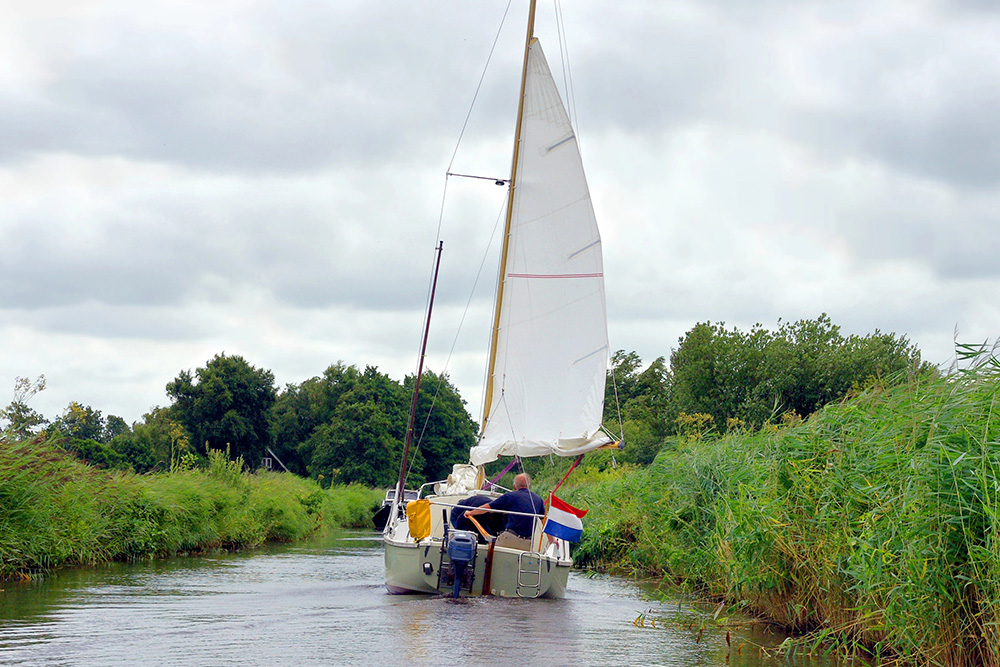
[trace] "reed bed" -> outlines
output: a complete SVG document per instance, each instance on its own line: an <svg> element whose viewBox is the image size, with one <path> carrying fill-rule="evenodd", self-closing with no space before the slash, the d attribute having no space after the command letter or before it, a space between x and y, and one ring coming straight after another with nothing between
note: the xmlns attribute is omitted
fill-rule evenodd
<svg viewBox="0 0 1000 667"><path fill-rule="evenodd" d="M325 528L366 525L382 493L356 485L323 490L315 482L284 473L261 472L253 474L241 472L242 461L230 461L223 453L213 452L207 469L182 469L164 474L138 475L89 467L52 444L38 441L0 442L0 578L24 577L60 566L173 555L216 549L234 549L257 546L267 541L289 541L303 538Z"/></svg>
<svg viewBox="0 0 1000 667"><path fill-rule="evenodd" d="M850 651L866 653L886 662L926 665L1000 665L1000 430L996 408L1000 377L988 364L973 372L886 388L877 386L854 398L825 408L804 423L718 439L680 441L659 454L652 465L588 487L580 485L565 495L591 509L576 561L668 577L705 596L729 601L794 631Z"/></svg>

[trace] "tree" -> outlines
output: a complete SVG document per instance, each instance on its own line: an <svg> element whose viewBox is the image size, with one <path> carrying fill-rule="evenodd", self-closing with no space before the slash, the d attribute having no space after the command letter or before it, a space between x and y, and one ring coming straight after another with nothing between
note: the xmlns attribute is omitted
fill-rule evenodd
<svg viewBox="0 0 1000 667"><path fill-rule="evenodd" d="M348 373L350 389L333 392L336 397L335 406L329 420L316 427L300 449L310 475L340 483L356 482L376 486L389 486L395 483L401 454L406 415L404 394L400 385L369 365L362 374Z"/></svg>
<svg viewBox="0 0 1000 667"><path fill-rule="evenodd" d="M402 450L401 442L391 435L392 426L387 414L371 399L357 402L346 402L331 421L318 427L310 437L309 446L312 452L309 465L310 474L315 478L323 477L334 483L359 483L371 486L387 487L395 483L396 471Z"/></svg>
<svg viewBox="0 0 1000 667"><path fill-rule="evenodd" d="M110 447L120 454L137 473L144 473L156 470L167 471L186 454L191 452L190 438L182 425L171 418L171 412L168 408L154 407L151 411L143 416L143 421L135 423L131 429L114 436L110 442Z"/></svg>
<svg viewBox="0 0 1000 667"><path fill-rule="evenodd" d="M72 453L90 465L106 468L129 469L130 464L118 451L106 444L93 439L81 438L65 438L59 442L59 446L65 450Z"/></svg>
<svg viewBox="0 0 1000 667"><path fill-rule="evenodd" d="M723 324L699 323L684 336L671 356L672 408L677 414L709 414L717 429L733 422L757 428L788 413L804 418L828 403L845 397L854 389L876 380L890 382L935 372L931 364L921 363L919 350L903 336L876 332L866 336L844 336L825 313L817 318L782 324L776 331L768 331L758 324L749 331L727 330Z"/></svg>
<svg viewBox="0 0 1000 667"><path fill-rule="evenodd" d="M22 377L15 377L14 399L6 408L0 409L0 419L8 422L6 427L0 430L0 439L12 438L23 439L29 438L49 422L42 415L27 405L28 401L36 394L45 389L46 380L44 375L39 375L35 381Z"/></svg>
<svg viewBox="0 0 1000 667"><path fill-rule="evenodd" d="M682 413L711 415L715 424L726 424L729 417L748 419L747 414L757 403L750 404L749 398L766 378L767 383L777 382L783 386L785 381L770 374L783 374L787 370L783 367L768 368L765 362L766 352L774 343L773 334L756 324L749 333L744 333L735 328L726 331L724 324L699 323L681 339L679 347L671 353L672 394L673 414L678 416ZM773 358L778 359L784 349L779 345ZM765 405L769 396L761 399Z"/></svg>
<svg viewBox="0 0 1000 667"><path fill-rule="evenodd" d="M422 460L411 462L409 478L430 481L446 479L454 464L468 462L470 450L476 440L477 427L465 407L465 403L446 375L438 375L425 370L422 380L415 417L413 440ZM412 396L415 376L410 375L403 382L404 395Z"/></svg>
<svg viewBox="0 0 1000 667"><path fill-rule="evenodd" d="M299 385L288 384L278 397L270 412L270 426L275 452L289 469L299 474L308 474L308 466L311 455L308 442L315 430L333 419L340 397L357 386L361 379L361 372L356 368L339 362L326 369L322 376L310 378Z"/></svg>
<svg viewBox="0 0 1000 667"><path fill-rule="evenodd" d="M290 469L325 481L358 482L387 486L395 485L401 460L414 377L406 377L402 385L369 365L364 371L339 363L328 368L322 376L309 379L298 385L288 384L275 401L270 420L275 451ZM427 371L423 377L415 421L414 441L408 467L410 484L445 478L454 463L467 461L477 430L458 392L446 376Z"/></svg>
<svg viewBox="0 0 1000 667"><path fill-rule="evenodd" d="M121 417L114 415L109 415L105 422L105 427L102 442L110 443L116 437L130 432L130 428L127 422Z"/></svg>
<svg viewBox="0 0 1000 667"><path fill-rule="evenodd" d="M176 419L183 425L199 448L224 450L228 446L232 457L241 456L250 466L256 466L262 457L270 441L268 414L276 398L273 375L269 370L255 368L240 356L219 354L192 375L191 371L182 371L175 380L167 384L166 391L174 402L171 409Z"/></svg>
<svg viewBox="0 0 1000 667"><path fill-rule="evenodd" d="M52 423L48 431L54 435L58 434L71 439L87 440L99 442L105 442L105 421L100 411L73 401L69 404L61 416Z"/></svg>

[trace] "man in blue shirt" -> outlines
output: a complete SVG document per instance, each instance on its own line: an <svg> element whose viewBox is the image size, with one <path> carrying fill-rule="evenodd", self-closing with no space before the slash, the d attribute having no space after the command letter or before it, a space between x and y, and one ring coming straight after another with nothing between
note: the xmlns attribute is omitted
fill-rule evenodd
<svg viewBox="0 0 1000 667"><path fill-rule="evenodd" d="M530 480L527 474L521 473L514 477L514 490L503 495L475 509L466 511L465 516L473 516L493 510L501 510L520 514L503 514L506 518L505 529L497 538L496 546L527 550L531 550L531 540L535 517L544 516L544 503L541 497L529 490Z"/></svg>

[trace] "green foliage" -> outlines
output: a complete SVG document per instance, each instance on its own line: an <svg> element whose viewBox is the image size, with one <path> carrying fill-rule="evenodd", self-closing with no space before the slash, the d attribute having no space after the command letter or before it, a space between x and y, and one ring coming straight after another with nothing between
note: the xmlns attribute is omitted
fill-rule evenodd
<svg viewBox="0 0 1000 667"><path fill-rule="evenodd" d="M88 464L103 468L126 469L130 468L128 461L117 451L104 443L92 439L72 438L57 439L53 440L64 450L73 454Z"/></svg>
<svg viewBox="0 0 1000 667"><path fill-rule="evenodd" d="M401 452L401 437L405 422L404 407L405 397L400 386L371 366L362 374L355 369L338 366L329 368L324 378L326 386L316 387L315 379L309 391L319 396L320 402L306 406L307 423L315 423L305 440L296 447L310 475L318 480L322 474L324 482L342 483L355 482L377 486L392 485ZM279 449L286 450L292 446L285 441Z"/></svg>
<svg viewBox="0 0 1000 667"><path fill-rule="evenodd" d="M45 375L40 375L35 381L22 377L15 378L15 386L14 399L6 408L0 409L0 422L6 421L7 425L0 431L0 441L12 439L23 439L32 437L48 422L42 415L27 405L28 401L36 394L45 389L46 384Z"/></svg>
<svg viewBox="0 0 1000 667"><path fill-rule="evenodd" d="M722 324L700 323L687 333L671 356L673 406L676 412L711 414L717 427L735 419L757 429L789 412L805 417L828 403L842 398L869 384L907 376L934 374L934 369L929 364L921 363L919 351L903 337L879 332L866 336L844 336L825 314L816 319L783 324L773 333L756 324L747 334L735 329L726 330Z"/></svg>
<svg viewBox="0 0 1000 667"><path fill-rule="evenodd" d="M352 481L368 485L386 487L394 482L395 470L402 452L399 440L391 435L394 426L380 406L372 400L365 402L353 402L344 404L330 423L322 425L315 430L306 444L312 453L308 469L315 478L324 473L334 482Z"/></svg>
<svg viewBox="0 0 1000 667"><path fill-rule="evenodd" d="M173 473L145 475L100 470L87 465L50 442L35 440L0 443L0 579L71 564L86 564L201 551L208 549L256 546L267 540L291 540L303 538L325 527L366 525L384 492L353 486L323 490L314 482L285 473L243 473L241 460L231 461L223 452L210 452L208 470L178 467Z"/></svg>
<svg viewBox="0 0 1000 667"><path fill-rule="evenodd" d="M314 503L314 507L310 511L330 524L335 526L370 527L373 514L381 505L385 493L381 488L376 490L357 484L337 486L325 491L315 490L310 496L299 498L303 504Z"/></svg>
<svg viewBox="0 0 1000 667"><path fill-rule="evenodd" d="M153 471L169 471L180 458L192 452L188 434L180 423L171 419L171 411L164 408L156 407L143 416L143 421L135 424L131 429L119 433L111 439L110 446L122 456L136 472L143 473Z"/></svg>
<svg viewBox="0 0 1000 667"><path fill-rule="evenodd" d="M618 455L622 462L644 465L650 463L670 430L669 418L671 413L671 376L664 357L658 358L642 370L642 361L636 353L619 350L612 357L612 366L606 386L605 409L604 420L606 424L617 424L620 416L625 441L629 446Z"/></svg>
<svg viewBox="0 0 1000 667"><path fill-rule="evenodd" d="M354 388L361 380L361 373L357 368L339 363L327 368L322 376L309 379L298 385L290 384L278 395L270 416L271 428L275 452L291 471L304 475L309 474L308 468L311 462L313 444L306 444L316 429L332 420L342 395Z"/></svg>
<svg viewBox="0 0 1000 667"><path fill-rule="evenodd" d="M465 403L446 375L438 375L425 370L415 416L413 441L419 445L418 455L411 466L411 479L426 481L445 479L451 472L453 464L468 462L470 449L476 441L477 427L465 407ZM404 382L404 394L411 395L415 376L408 376Z"/></svg>
<svg viewBox="0 0 1000 667"><path fill-rule="evenodd" d="M100 411L76 402L71 402L62 415L55 420L47 430L49 435L60 435L70 439L89 440L105 442L105 421Z"/></svg>
<svg viewBox="0 0 1000 667"><path fill-rule="evenodd" d="M275 451L290 469L328 483L358 483L384 487L394 485L397 477L412 394L413 378L409 376L402 385L369 366L363 373L354 367L338 364L328 368L323 375L286 388L278 397L271 415ZM414 445L411 450L410 479L415 482L445 478L454 463L465 461L475 436L475 427L458 393L445 376L424 372L414 427Z"/></svg>
<svg viewBox="0 0 1000 667"><path fill-rule="evenodd" d="M902 336L878 332L865 336L844 336L825 314L815 319L782 324L773 332L756 325L748 332L725 328L723 324L699 323L686 334L667 362L662 356L644 368L638 354L619 351L613 355L606 390L604 422L612 428L620 422L627 448L615 456L620 462L648 465L673 434L693 439L711 438L727 432L745 432L806 417L828 403L846 398L870 386L938 374L929 363L921 363L919 351Z"/></svg>
<svg viewBox="0 0 1000 667"><path fill-rule="evenodd" d="M1000 396L1000 374L991 362L981 362L974 370L944 378L929 375L889 387L876 383L852 399L828 405L808 418L758 431L693 441L673 440L645 469L627 469L615 477L562 492L568 501L590 509L576 561L664 575L706 596L726 599L792 629L915 664L982 665L1000 663L1000 540L1000 427L995 410Z"/></svg>
<svg viewBox="0 0 1000 667"><path fill-rule="evenodd" d="M129 433L131 430L127 422L121 417L114 415L110 415L106 418L103 434L102 442L109 443L116 437Z"/></svg>
<svg viewBox="0 0 1000 667"><path fill-rule="evenodd" d="M275 400L274 377L270 371L253 367L242 357L219 354L192 375L189 371L182 371L175 380L167 384L166 392L175 401L172 410L176 419L186 428L193 442L208 449L225 449L228 445L235 456L242 456L251 466L256 466L263 456L270 441L268 413Z"/></svg>

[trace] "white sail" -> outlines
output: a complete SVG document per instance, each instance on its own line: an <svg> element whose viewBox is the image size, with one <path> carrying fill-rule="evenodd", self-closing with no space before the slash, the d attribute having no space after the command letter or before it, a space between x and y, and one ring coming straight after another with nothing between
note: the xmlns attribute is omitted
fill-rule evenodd
<svg viewBox="0 0 1000 667"><path fill-rule="evenodd" d="M535 456L549 454L568 456L588 452L612 441L600 430L609 352L601 243L576 137L537 39L529 48L520 145L514 190L507 262L500 275L504 283L496 345L492 399L482 437L471 453L472 464L481 465L504 455Z"/></svg>

